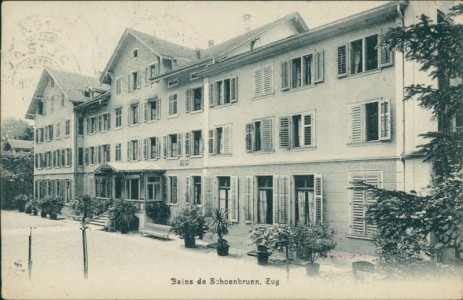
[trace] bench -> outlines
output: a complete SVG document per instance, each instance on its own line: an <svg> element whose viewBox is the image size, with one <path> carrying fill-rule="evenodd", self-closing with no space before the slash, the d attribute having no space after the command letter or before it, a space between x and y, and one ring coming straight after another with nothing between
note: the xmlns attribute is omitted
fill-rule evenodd
<svg viewBox="0 0 463 300"><path fill-rule="evenodd" d="M352 268L354 280L363 280L364 278L364 273L368 273L372 274L377 272L373 263L366 261L357 261L352 263Z"/></svg>
<svg viewBox="0 0 463 300"><path fill-rule="evenodd" d="M141 235L164 239L169 239L170 228L172 228L170 226L157 224L151 224L142 229L139 229L139 232Z"/></svg>

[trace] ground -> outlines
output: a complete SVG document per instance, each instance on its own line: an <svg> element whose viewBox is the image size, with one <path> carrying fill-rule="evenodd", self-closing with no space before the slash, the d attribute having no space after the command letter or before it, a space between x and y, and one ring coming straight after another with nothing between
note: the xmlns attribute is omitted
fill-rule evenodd
<svg viewBox="0 0 463 300"><path fill-rule="evenodd" d="M267 299L298 298L356 298L418 298L423 299L462 298L462 277L439 277L425 283L418 281L367 280L362 282L354 282L349 261L321 260L320 275L314 278L307 276L303 266L291 265L288 274L284 263L273 262L266 266L258 266L256 259L237 249L230 249L230 257L220 257L201 240L195 249L185 249L182 240L175 239L166 241L141 236L137 233L123 234L104 232L98 227L91 227L87 230L89 262L89 276L87 280L83 278L82 233L78 222L66 219L51 220L16 212L2 211L2 298L7 299L99 299L151 299L206 298L210 299L263 298ZM31 280L28 279L28 238L32 226L32 256L33 264ZM216 284L227 280L253 280L257 285Z"/></svg>

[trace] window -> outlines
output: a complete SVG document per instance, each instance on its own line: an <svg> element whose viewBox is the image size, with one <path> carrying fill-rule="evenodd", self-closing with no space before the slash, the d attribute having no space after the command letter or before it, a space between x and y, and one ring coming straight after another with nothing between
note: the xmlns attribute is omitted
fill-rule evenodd
<svg viewBox="0 0 463 300"><path fill-rule="evenodd" d="M315 83L323 82L324 78L324 51L319 51L312 54L308 54L282 63L281 66L282 90L288 90L291 88L298 88L303 86L307 86L311 85Z"/></svg>
<svg viewBox="0 0 463 300"><path fill-rule="evenodd" d="M115 146L115 161L121 161L121 143L117 143Z"/></svg>
<svg viewBox="0 0 463 300"><path fill-rule="evenodd" d="M149 137L151 138L144 139L144 158L147 159L158 159L159 157L160 148L160 144L157 137Z"/></svg>
<svg viewBox="0 0 463 300"><path fill-rule="evenodd" d="M159 74L159 70L158 63L156 63L158 62L150 64L146 69L145 67L145 82L147 82L150 80L151 80Z"/></svg>
<svg viewBox="0 0 463 300"><path fill-rule="evenodd" d="M168 112L168 116L176 116L178 113L178 108L177 93L171 93L173 94L169 94L168 99L169 103Z"/></svg>
<svg viewBox="0 0 463 300"><path fill-rule="evenodd" d="M390 140L391 136L391 126L390 122L391 118L390 111L390 100L386 99L383 99L361 104L350 105L350 141L353 143L357 143L382 140Z"/></svg>
<svg viewBox="0 0 463 300"><path fill-rule="evenodd" d="M115 87L116 95L117 95L121 94L122 90L122 77L118 77L117 79L116 77L115 83Z"/></svg>
<svg viewBox="0 0 463 300"><path fill-rule="evenodd" d="M107 198L111 198L111 180L107 178L103 178L97 177L96 179L95 177L95 182L96 194L95 192L96 197Z"/></svg>
<svg viewBox="0 0 463 300"><path fill-rule="evenodd" d="M108 144L104 145L102 145L98 146L98 163L110 162L110 145Z"/></svg>
<svg viewBox="0 0 463 300"><path fill-rule="evenodd" d="M109 113L105 113L103 114L102 115L102 131L108 131L110 128L110 115Z"/></svg>
<svg viewBox="0 0 463 300"><path fill-rule="evenodd" d="M131 58L137 58L138 56L138 49L136 48L134 49L132 49L131 54Z"/></svg>
<svg viewBox="0 0 463 300"><path fill-rule="evenodd" d="M90 164L94 164L96 163L96 159L95 146L94 148L93 146L89 148L89 162Z"/></svg>
<svg viewBox="0 0 463 300"><path fill-rule="evenodd" d="M257 185L258 189L257 200L257 224L273 224L273 180L272 176L257 176Z"/></svg>
<svg viewBox="0 0 463 300"><path fill-rule="evenodd" d="M226 218L237 223L238 219L238 183L238 177L234 176L220 176L215 180L214 184L214 188L218 194L218 208L226 212Z"/></svg>
<svg viewBox="0 0 463 300"><path fill-rule="evenodd" d="M201 176L192 176L193 180L193 194L192 201L193 199L193 204L198 205L202 204L201 191Z"/></svg>
<svg viewBox="0 0 463 300"><path fill-rule="evenodd" d="M37 108L36 113L40 115L44 115L45 113L44 107L44 103L42 101L38 101L37 104Z"/></svg>
<svg viewBox="0 0 463 300"><path fill-rule="evenodd" d="M208 142L209 154L215 155L214 154L220 155L218 154L231 154L231 125L224 125L224 126L209 130L209 140Z"/></svg>
<svg viewBox="0 0 463 300"><path fill-rule="evenodd" d="M173 78L175 79L169 79L167 83L167 87L170 88L177 86L179 82L178 78Z"/></svg>
<svg viewBox="0 0 463 300"><path fill-rule="evenodd" d="M81 147L79 147L78 150L78 164L79 166L83 166L84 164L84 149Z"/></svg>
<svg viewBox="0 0 463 300"><path fill-rule="evenodd" d="M245 139L246 147L246 151L250 152L257 151L273 151L273 132L272 119L263 119L246 124L246 134Z"/></svg>
<svg viewBox="0 0 463 300"><path fill-rule="evenodd" d="M349 74L357 74L393 65L392 58L392 52L383 46L379 46L381 37L376 34L352 41L345 45L337 46L337 73L338 77L343 77Z"/></svg>
<svg viewBox="0 0 463 300"><path fill-rule="evenodd" d="M38 131L38 141L39 143L43 143L44 141L44 128L39 128Z"/></svg>
<svg viewBox="0 0 463 300"><path fill-rule="evenodd" d="M65 182L65 202L68 203L72 198L71 185L71 181L70 179L66 179Z"/></svg>
<svg viewBox="0 0 463 300"><path fill-rule="evenodd" d="M122 127L122 108L119 108L115 109L115 127L118 128Z"/></svg>
<svg viewBox="0 0 463 300"><path fill-rule="evenodd" d="M181 148L182 134L171 134L166 137L167 149L165 149L167 154L167 157L171 158L175 158L181 156L182 154Z"/></svg>
<svg viewBox="0 0 463 300"><path fill-rule="evenodd" d="M71 166L71 161L72 157L71 150L70 148L66 148L65 166L67 167Z"/></svg>
<svg viewBox="0 0 463 300"><path fill-rule="evenodd" d="M128 199L135 200L139 200L140 194L139 192L140 188L139 184L140 182L139 178L133 178L131 179L127 179L126 182L126 190Z"/></svg>
<svg viewBox="0 0 463 300"><path fill-rule="evenodd" d="M323 206L322 198L323 194L321 190L322 186L322 182L321 175L298 175L294 177L295 200L294 207L295 224L307 225L311 223L321 223L323 215L322 204Z"/></svg>
<svg viewBox="0 0 463 300"><path fill-rule="evenodd" d="M45 137L46 141L52 141L53 139L53 125L49 125L45 127L46 131L45 129Z"/></svg>
<svg viewBox="0 0 463 300"><path fill-rule="evenodd" d="M309 113L299 114L287 117L280 117L280 148L284 148L291 149L305 147L311 147L315 146L315 112L307 112Z"/></svg>
<svg viewBox="0 0 463 300"><path fill-rule="evenodd" d="M254 70L254 97L258 97L273 94L273 65L267 65L269 66L262 67Z"/></svg>
<svg viewBox="0 0 463 300"><path fill-rule="evenodd" d="M185 135L185 142L184 140L185 148L185 156L198 156L203 154L203 149L202 134L201 130L195 130L197 131L186 132Z"/></svg>
<svg viewBox="0 0 463 300"><path fill-rule="evenodd" d="M61 164L63 167L66 166L66 149L62 149L61 152Z"/></svg>
<svg viewBox="0 0 463 300"><path fill-rule="evenodd" d="M56 125L56 139L59 139L60 137L60 133L61 125L59 121Z"/></svg>
<svg viewBox="0 0 463 300"><path fill-rule="evenodd" d="M84 135L84 119L83 117L79 117L78 120L78 135Z"/></svg>
<svg viewBox="0 0 463 300"><path fill-rule="evenodd" d="M214 82L209 85L210 89L210 93L209 97L210 101L209 106L219 106L232 103L237 102L238 98L238 77L232 77L230 78L222 79Z"/></svg>
<svg viewBox="0 0 463 300"><path fill-rule="evenodd" d="M200 111L203 110L203 88L201 87L191 89L187 90L186 99L186 111L187 113L196 111Z"/></svg>
<svg viewBox="0 0 463 300"><path fill-rule="evenodd" d="M144 110L145 115L144 118L145 122L150 121L152 121L160 119L160 100L158 97L154 97L147 100L147 102L143 105L145 105Z"/></svg>
<svg viewBox="0 0 463 300"><path fill-rule="evenodd" d="M137 70L132 72L128 75L128 91L131 92L137 89L139 89L141 88L140 79L140 72L141 71Z"/></svg>
<svg viewBox="0 0 463 300"><path fill-rule="evenodd" d="M134 161L139 160L140 156L140 152L139 154L140 149L139 144L139 140L132 140L127 143L127 149L128 161Z"/></svg>
<svg viewBox="0 0 463 300"><path fill-rule="evenodd" d="M138 103L136 104L129 105L129 114L128 112L129 120L129 125L139 124L139 105Z"/></svg>
<svg viewBox="0 0 463 300"><path fill-rule="evenodd" d="M172 204L178 204L177 191L178 193L177 181L177 177L175 176L169 176L168 179L169 179L169 183L168 188L169 186L169 194L168 192L169 198L169 203Z"/></svg>
<svg viewBox="0 0 463 300"><path fill-rule="evenodd" d="M68 136L70 135L70 120L66 120L65 123L65 135Z"/></svg>
<svg viewBox="0 0 463 300"><path fill-rule="evenodd" d="M158 201L162 201L161 192L161 177L148 177L147 180L147 200Z"/></svg>
<svg viewBox="0 0 463 300"><path fill-rule="evenodd" d="M375 203L376 199L368 191L351 189L350 192L351 220L351 234L356 236L371 237L375 234L377 228L376 224L367 221L365 217L369 206ZM363 182L380 188L382 187L381 172L377 171L370 171L366 172L350 172L350 183L353 185L358 182Z"/></svg>
<svg viewBox="0 0 463 300"><path fill-rule="evenodd" d="M97 120L96 116L92 117L88 117L87 120L87 134L93 134L97 132L97 126L98 128Z"/></svg>
<svg viewBox="0 0 463 300"><path fill-rule="evenodd" d="M52 96L50 99L50 111L52 112L54 111L55 97L56 96Z"/></svg>

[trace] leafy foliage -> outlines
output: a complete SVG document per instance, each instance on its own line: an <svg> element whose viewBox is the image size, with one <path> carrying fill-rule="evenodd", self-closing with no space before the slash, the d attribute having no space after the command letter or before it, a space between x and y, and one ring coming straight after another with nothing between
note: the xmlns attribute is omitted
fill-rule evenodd
<svg viewBox="0 0 463 300"><path fill-rule="evenodd" d="M20 194L33 194L33 173L34 161L32 153L24 153L2 152L1 159L1 194L2 208L15 208L14 197Z"/></svg>
<svg viewBox="0 0 463 300"><path fill-rule="evenodd" d="M229 228L232 224L227 220L226 215L227 217L227 211L225 210L215 208L213 212L212 217L212 221L209 227L210 231L217 234L219 239L219 244L222 240L223 242L223 237L229 233Z"/></svg>
<svg viewBox="0 0 463 300"><path fill-rule="evenodd" d="M207 225L205 219L199 212L195 207L191 206L183 209L172 219L171 224L171 230L182 239L188 238L193 238L197 236L202 237L207 231Z"/></svg>
<svg viewBox="0 0 463 300"><path fill-rule="evenodd" d="M168 205L163 201L157 201L152 203L148 203L146 206L146 213L151 219L154 223L158 224L167 225L168 220L170 216L170 209Z"/></svg>
<svg viewBox="0 0 463 300"><path fill-rule="evenodd" d="M321 224L311 224L307 225L299 225L293 228L291 247L295 250L298 258L314 263L319 257L326 258L328 253L335 248L337 244L334 238L334 230L327 225Z"/></svg>
<svg viewBox="0 0 463 300"><path fill-rule="evenodd" d="M135 206L127 202L122 199L119 199L114 201L110 208L111 214L112 218L113 216L116 221L116 228L122 230L138 230L139 221L135 214L139 210Z"/></svg>
<svg viewBox="0 0 463 300"><path fill-rule="evenodd" d="M20 119L9 117L2 122L2 140L9 138L11 139L28 140L33 140L33 127L26 122Z"/></svg>
<svg viewBox="0 0 463 300"><path fill-rule="evenodd" d="M293 240L293 228L288 225L279 224L281 225L266 226L258 225L252 226L250 231L248 233L248 244L252 245L255 244L258 248L262 247L266 248L269 253L271 253L275 250L282 251L286 247L290 246Z"/></svg>

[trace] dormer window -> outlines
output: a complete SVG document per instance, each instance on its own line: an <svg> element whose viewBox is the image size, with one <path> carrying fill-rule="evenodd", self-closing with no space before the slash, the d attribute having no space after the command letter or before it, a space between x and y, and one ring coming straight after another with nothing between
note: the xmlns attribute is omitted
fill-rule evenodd
<svg viewBox="0 0 463 300"><path fill-rule="evenodd" d="M131 58L137 58L138 56L138 49L136 48L132 50L131 53Z"/></svg>

